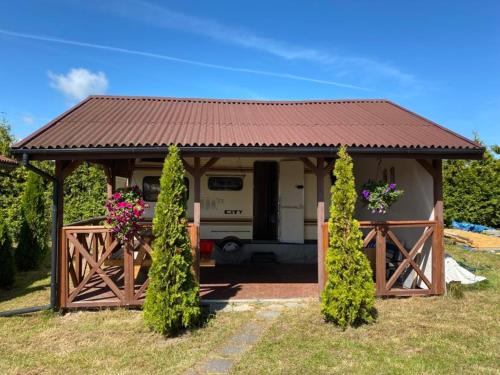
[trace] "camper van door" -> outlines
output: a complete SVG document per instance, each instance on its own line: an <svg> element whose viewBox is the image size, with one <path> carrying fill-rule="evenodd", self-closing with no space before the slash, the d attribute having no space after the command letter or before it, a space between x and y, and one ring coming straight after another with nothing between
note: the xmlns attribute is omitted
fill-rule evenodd
<svg viewBox="0 0 500 375"><path fill-rule="evenodd" d="M304 243L304 166L302 161L287 161L280 161L279 176L279 238L280 242L297 243Z"/></svg>

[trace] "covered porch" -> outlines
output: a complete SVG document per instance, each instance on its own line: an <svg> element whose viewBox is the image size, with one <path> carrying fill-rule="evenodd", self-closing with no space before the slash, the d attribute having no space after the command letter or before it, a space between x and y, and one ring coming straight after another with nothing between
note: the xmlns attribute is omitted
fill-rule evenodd
<svg viewBox="0 0 500 375"><path fill-rule="evenodd" d="M200 230L206 224L201 216L200 189L201 177L215 168L219 158L185 157L186 171L193 176L193 205L190 210L194 217L187 229L190 235L195 262L193 270L200 282L200 295L203 300L228 300L306 298L318 298L326 279L325 262L328 245L328 225L325 221L329 182L325 179L334 166L333 160L328 163L321 157L314 159L307 157L300 158L305 168L316 179L316 216L315 225L319 240L314 242L316 262L310 263L270 263L212 264L207 267L200 260ZM92 308L116 306L139 306L143 303L148 284L147 272L151 263L151 222L144 222L140 232L127 247L115 240L108 229L98 219L62 227L59 251L59 307L64 308ZM381 297L392 296L438 295L444 292L441 179L440 172L441 164L439 160L432 161L408 159L431 176L433 192L432 220L395 220L383 221L361 220L361 227L364 234L364 252L372 264L377 295ZM103 166L106 172L109 196L115 190L117 177L131 178L130 169L136 164L135 159L93 161ZM66 176L83 161L56 161L62 176ZM287 154L284 158L289 159L298 155Z"/></svg>

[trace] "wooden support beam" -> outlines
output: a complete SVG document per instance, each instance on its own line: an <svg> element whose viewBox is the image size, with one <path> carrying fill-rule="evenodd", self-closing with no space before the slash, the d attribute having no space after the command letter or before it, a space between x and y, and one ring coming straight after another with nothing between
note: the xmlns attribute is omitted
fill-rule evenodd
<svg viewBox="0 0 500 375"><path fill-rule="evenodd" d="M183 157L182 162L184 166L184 169L190 174L193 176L194 176L194 169Z"/></svg>
<svg viewBox="0 0 500 375"><path fill-rule="evenodd" d="M323 246L323 224L325 219L324 190L324 171L323 167L324 163L324 158L318 157L315 169L316 173L317 189L317 237L318 279L318 287L320 294L323 290L326 282L325 277L325 258Z"/></svg>
<svg viewBox="0 0 500 375"><path fill-rule="evenodd" d="M64 166L62 171L61 172L62 176L60 177L63 179L67 178L74 170L80 166L83 162L78 160L75 160L70 162Z"/></svg>
<svg viewBox="0 0 500 375"><path fill-rule="evenodd" d="M200 168L200 174L203 175L205 174L207 170L215 164L219 159L218 157L212 157L204 166Z"/></svg>
<svg viewBox="0 0 500 375"><path fill-rule="evenodd" d="M444 294L445 289L444 268L444 239L443 232L444 228L443 199L442 162L441 160L433 160L432 165L434 173L433 184L434 206L434 219L437 223L432 244L432 275L433 293L440 295Z"/></svg>
<svg viewBox="0 0 500 375"><path fill-rule="evenodd" d="M422 159L416 159L416 160L434 179L435 174L435 170L433 164L432 164L426 160Z"/></svg>
<svg viewBox="0 0 500 375"><path fill-rule="evenodd" d="M302 157L301 159L302 161L305 165L308 168L316 174L317 174L317 167L306 157Z"/></svg>
<svg viewBox="0 0 500 375"><path fill-rule="evenodd" d="M326 174L330 174L334 168L335 164L336 159L335 161L335 159L331 161L327 163L327 164L324 168L324 170Z"/></svg>

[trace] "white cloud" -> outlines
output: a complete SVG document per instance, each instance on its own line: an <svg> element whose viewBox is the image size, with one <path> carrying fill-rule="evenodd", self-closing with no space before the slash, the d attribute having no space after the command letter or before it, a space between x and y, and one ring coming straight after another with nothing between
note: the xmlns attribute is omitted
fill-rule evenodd
<svg viewBox="0 0 500 375"><path fill-rule="evenodd" d="M30 114L26 114L22 116L22 120L25 124L30 125L34 123L34 119L33 116L29 115Z"/></svg>
<svg viewBox="0 0 500 375"><path fill-rule="evenodd" d="M100 71L95 73L83 68L73 68L66 74L57 74L50 71L48 73L50 81L50 86L61 92L70 99L81 100L92 94L101 94L105 93L109 85L108 80L104 72Z"/></svg>

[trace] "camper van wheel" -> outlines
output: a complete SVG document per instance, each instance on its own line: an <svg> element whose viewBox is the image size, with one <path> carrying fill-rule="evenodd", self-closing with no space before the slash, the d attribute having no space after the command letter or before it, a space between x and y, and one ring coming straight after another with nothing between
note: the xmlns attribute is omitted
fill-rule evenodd
<svg viewBox="0 0 500 375"><path fill-rule="evenodd" d="M233 237L226 237L221 240L217 242L217 245L221 251L227 253L231 253L237 251L241 249L242 245L241 241L236 237L232 236Z"/></svg>

